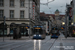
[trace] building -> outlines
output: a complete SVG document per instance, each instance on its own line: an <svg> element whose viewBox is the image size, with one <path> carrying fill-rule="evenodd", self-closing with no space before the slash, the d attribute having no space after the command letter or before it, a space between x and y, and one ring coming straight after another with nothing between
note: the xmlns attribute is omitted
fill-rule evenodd
<svg viewBox="0 0 75 50"><path fill-rule="evenodd" d="M5 34L4 35L12 34L13 33L13 29L17 27L19 27L21 30L20 31L22 35L25 35L27 31L29 35L29 32L31 29L35 24L37 22L38 22L39 16L38 17L40 10L40 0L0 0L0 24L2 27L0 27L0 35L4 34L3 33L3 29L2 31L3 26L4 22L3 19L4 21L4 15L5 17L5 25L6 23L5 28ZM11 26L14 25L16 26ZM26 28L26 32L25 30ZM37 20L38 21L36 21L36 20ZM27 27L28 27L28 28L27 29ZM30 30L29 29L30 27ZM30 32L30 33L31 33L32 32Z"/></svg>
<svg viewBox="0 0 75 50"><path fill-rule="evenodd" d="M65 15L62 15L60 14L58 8L55 12L55 14L46 14L43 12L40 13L40 18L43 24L44 23L46 24L44 26L46 30L46 33L49 33L51 29L51 28L57 26L60 30L63 22L65 23Z"/></svg>
<svg viewBox="0 0 75 50"><path fill-rule="evenodd" d="M63 21L65 24L65 15L61 15L59 10L57 9L55 12L55 19L56 23L55 21L57 27L60 29L62 25Z"/></svg>
<svg viewBox="0 0 75 50"><path fill-rule="evenodd" d="M59 19L61 18L59 13L60 13L58 9L55 11L55 20L56 22L55 23L58 28L62 27L61 26L62 21Z"/></svg>
<svg viewBox="0 0 75 50"><path fill-rule="evenodd" d="M51 21L50 21L48 16L45 16L47 15L43 12L41 12L40 15L40 20L43 24L43 26L46 32L46 34L49 34L51 30Z"/></svg>
<svg viewBox="0 0 75 50"><path fill-rule="evenodd" d="M46 14L46 17L49 17L49 19L51 22L52 27L55 27L56 26L60 28L61 27L63 22L65 23L65 15L61 15L58 9L55 11L55 14Z"/></svg>
<svg viewBox="0 0 75 50"><path fill-rule="evenodd" d="M73 2L75 1L71 1L70 4L66 4L66 9L67 9L66 13L67 21L67 25L68 27L74 24L75 20L74 13L74 3Z"/></svg>
<svg viewBox="0 0 75 50"><path fill-rule="evenodd" d="M51 22L51 23L52 28L55 24L54 25L55 15L53 14L46 14L46 17L49 17L49 19Z"/></svg>
<svg viewBox="0 0 75 50"><path fill-rule="evenodd" d="M70 3L71 9L72 7L71 12L71 17L72 15L71 20L72 24L71 22L72 26L75 22L75 15L74 17L75 13L75 2L74 4L75 0L72 0Z"/></svg>
<svg viewBox="0 0 75 50"><path fill-rule="evenodd" d="M72 10L73 14L72 15L73 23L75 23L75 0L72 0L71 3L72 8L73 12Z"/></svg>

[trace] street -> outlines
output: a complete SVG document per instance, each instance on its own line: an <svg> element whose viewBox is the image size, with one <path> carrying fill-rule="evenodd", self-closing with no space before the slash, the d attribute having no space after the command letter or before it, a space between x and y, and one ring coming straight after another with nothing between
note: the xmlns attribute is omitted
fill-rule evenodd
<svg viewBox="0 0 75 50"><path fill-rule="evenodd" d="M13 40L5 39L4 43L1 38L0 41L0 50L75 50L75 37L68 37L67 40L61 32L60 31L60 35L58 39L51 39L50 36L45 36L47 37L43 40L37 40L27 39L29 40L25 39L27 40L21 39L15 40L11 39Z"/></svg>
<svg viewBox="0 0 75 50"><path fill-rule="evenodd" d="M0 50L75 50L75 0L0 0Z"/></svg>

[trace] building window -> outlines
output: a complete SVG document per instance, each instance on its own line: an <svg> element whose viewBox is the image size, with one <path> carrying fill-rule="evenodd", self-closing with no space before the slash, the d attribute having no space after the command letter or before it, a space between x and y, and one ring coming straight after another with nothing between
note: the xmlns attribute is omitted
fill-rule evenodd
<svg viewBox="0 0 75 50"><path fill-rule="evenodd" d="M20 11L20 18L24 18L24 11L22 11L24 10Z"/></svg>
<svg viewBox="0 0 75 50"><path fill-rule="evenodd" d="M4 6L4 0L0 0L0 6Z"/></svg>
<svg viewBox="0 0 75 50"><path fill-rule="evenodd" d="M0 18L4 16L4 11L2 10L0 10Z"/></svg>
<svg viewBox="0 0 75 50"><path fill-rule="evenodd" d="M20 0L20 7L24 7L25 6L24 2L25 4L25 0Z"/></svg>
<svg viewBox="0 0 75 50"><path fill-rule="evenodd" d="M10 7L14 7L14 0L10 0Z"/></svg>
<svg viewBox="0 0 75 50"><path fill-rule="evenodd" d="M10 10L10 18L14 18L14 10Z"/></svg>

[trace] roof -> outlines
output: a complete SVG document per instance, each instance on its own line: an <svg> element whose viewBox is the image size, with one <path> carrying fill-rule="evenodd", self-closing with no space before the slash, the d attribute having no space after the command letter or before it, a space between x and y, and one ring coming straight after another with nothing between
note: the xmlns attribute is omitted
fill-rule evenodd
<svg viewBox="0 0 75 50"><path fill-rule="evenodd" d="M55 14L46 14L46 16L53 16L54 18Z"/></svg>
<svg viewBox="0 0 75 50"><path fill-rule="evenodd" d="M58 12L59 12L58 8L55 12L55 13Z"/></svg>
<svg viewBox="0 0 75 50"><path fill-rule="evenodd" d="M52 16L54 20L55 18L55 14L46 14L43 12L41 13L40 14L41 20L43 17L47 17ZM64 15L60 15L60 17L66 16ZM58 9L55 11L60 11Z"/></svg>
<svg viewBox="0 0 75 50"><path fill-rule="evenodd" d="M60 15L60 17L66 16L64 15Z"/></svg>
<svg viewBox="0 0 75 50"><path fill-rule="evenodd" d="M45 17L45 13L43 12L39 14L41 15L39 16L41 16Z"/></svg>
<svg viewBox="0 0 75 50"><path fill-rule="evenodd" d="M54 19L55 15L55 14L46 14L47 17L52 16L53 18L54 20L55 18Z"/></svg>

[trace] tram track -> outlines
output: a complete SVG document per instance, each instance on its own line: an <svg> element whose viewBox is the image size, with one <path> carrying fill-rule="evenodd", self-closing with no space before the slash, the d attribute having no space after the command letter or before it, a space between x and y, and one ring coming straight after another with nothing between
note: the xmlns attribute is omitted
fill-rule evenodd
<svg viewBox="0 0 75 50"><path fill-rule="evenodd" d="M28 44L30 45L32 43L26 43L26 44L22 44L12 48L9 50L14 50L15 48L19 48L24 46L27 45L29 48Z"/></svg>
<svg viewBox="0 0 75 50"><path fill-rule="evenodd" d="M51 45L48 50L52 49L51 48L54 44L57 39L55 39Z"/></svg>
<svg viewBox="0 0 75 50"><path fill-rule="evenodd" d="M27 43L23 42L24 43L20 42L22 43L16 43L10 44L3 46L0 47L0 49L6 48L4 49L9 48L9 50L14 50L16 48L22 47L22 46L30 44L28 45L32 44L28 42Z"/></svg>
<svg viewBox="0 0 75 50"><path fill-rule="evenodd" d="M47 39L46 41L41 44L44 44L51 40L52 39Z"/></svg>
<svg viewBox="0 0 75 50"><path fill-rule="evenodd" d="M54 44L57 39L55 39L51 45L48 50L50 50Z"/></svg>
<svg viewBox="0 0 75 50"><path fill-rule="evenodd" d="M48 40L42 43L43 44L44 44L51 40L52 39Z"/></svg>
<svg viewBox="0 0 75 50"><path fill-rule="evenodd" d="M8 43L10 44L0 46L0 48L10 47L9 46L20 44L18 43Z"/></svg>
<svg viewBox="0 0 75 50"><path fill-rule="evenodd" d="M30 46L30 48L34 47L33 43L30 43L31 41L28 43L28 40L27 43L18 43L20 44L17 43L13 45L12 43L11 46L10 50L13 50L21 48L29 48ZM48 39L44 40L40 40L44 42L42 42L42 47L43 45L46 46L43 44L49 44L47 43L52 42L49 48L49 50L50 50L50 49L53 45L57 39ZM16 45L17 44L19 45ZM9 47L9 46L8 45L8 47ZM12 48L12 46L13 46L13 47ZM5 46L5 48L6 48L6 47Z"/></svg>
<svg viewBox="0 0 75 50"><path fill-rule="evenodd" d="M1 43L0 46L3 45L1 46L5 45L10 44L15 42L9 42L7 43Z"/></svg>

